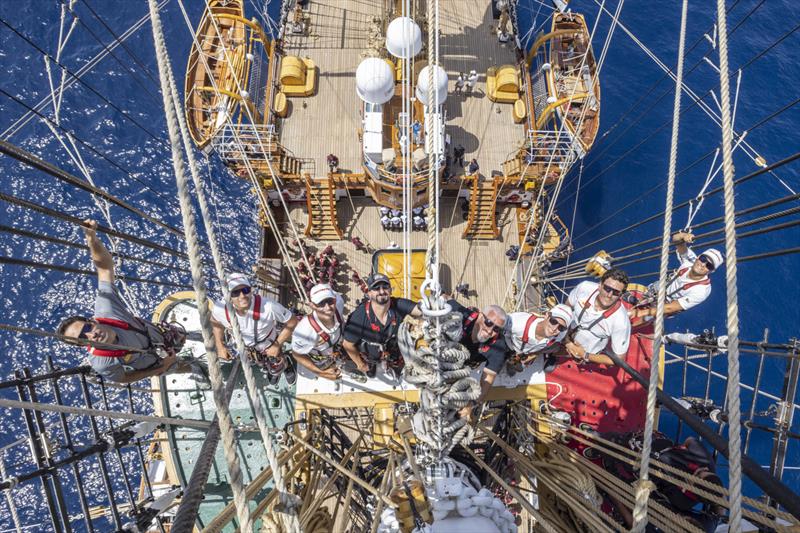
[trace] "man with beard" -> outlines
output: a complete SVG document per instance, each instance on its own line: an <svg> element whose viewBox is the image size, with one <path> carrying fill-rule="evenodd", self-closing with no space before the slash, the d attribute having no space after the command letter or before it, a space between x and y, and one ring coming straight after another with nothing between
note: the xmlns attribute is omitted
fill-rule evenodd
<svg viewBox="0 0 800 533"><path fill-rule="evenodd" d="M579 364L590 363L613 365L613 360L602 352L609 350L618 357L624 357L628 350L630 338L631 324L625 309L621 304L620 298L628 284L628 275L620 269L613 268L606 271L601 278L600 283L585 281L576 286L569 294L568 303L573 309L573 321L564 345L567 351Z"/></svg>
<svg viewBox="0 0 800 533"><path fill-rule="evenodd" d="M230 294L231 303L246 349L251 360L266 370L269 383L274 386L278 383L281 375L285 372L287 381L291 386L296 380L296 373L292 361L282 351L283 344L288 342L297 323L297 318L281 304L269 298L253 293L253 289L248 277L241 273L231 273L226 280ZM218 353L222 359L231 359L225 343L225 330L231 328L231 318L224 301L216 301L212 310L212 325ZM279 324L284 327L279 331Z"/></svg>
<svg viewBox="0 0 800 533"><path fill-rule="evenodd" d="M319 376L335 381L342 374L336 365L342 340L343 318L344 310L342 297L327 284L317 284L310 290L309 295L312 312L301 319L293 333L292 340L292 350L294 358L299 364Z"/></svg>
<svg viewBox="0 0 800 533"><path fill-rule="evenodd" d="M479 405L485 398L497 375L503 368L509 355L509 351L503 334L507 318L505 311L497 305L490 305L481 310L464 306L453 300L449 300L452 311L460 313L462 317L462 336L460 342L470 353L470 357L466 364L476 369L480 364L485 363L480 380L481 394L477 401Z"/></svg>
<svg viewBox="0 0 800 533"><path fill-rule="evenodd" d="M378 362L385 362L386 371L394 374L395 379L400 379L398 374L404 365L397 342L397 332L400 324L407 315L418 317L422 314L416 302L403 298L392 298L390 280L385 274L373 273L367 280L367 298L353 310L345 326L342 345L350 358L357 368L371 378L375 376Z"/></svg>

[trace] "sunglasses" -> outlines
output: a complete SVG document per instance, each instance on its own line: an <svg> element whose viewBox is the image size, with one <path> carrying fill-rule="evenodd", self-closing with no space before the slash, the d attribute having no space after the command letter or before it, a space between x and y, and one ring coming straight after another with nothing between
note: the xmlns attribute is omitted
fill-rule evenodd
<svg viewBox="0 0 800 533"><path fill-rule="evenodd" d="M319 307L324 307L331 306L335 305L336 300L334 299L336 298L328 298L315 305Z"/></svg>
<svg viewBox="0 0 800 533"><path fill-rule="evenodd" d="M252 292L252 287L246 286L239 289L232 290L230 293L233 298L237 297L241 294L248 295Z"/></svg>
<svg viewBox="0 0 800 533"><path fill-rule="evenodd" d="M371 290L378 291L384 290L389 291L391 288L389 284L385 283L380 283L371 287Z"/></svg>
<svg viewBox="0 0 800 533"><path fill-rule="evenodd" d="M621 290L615 289L603 283L602 288L606 293L607 293L614 296L621 296L621 295L623 291Z"/></svg>
<svg viewBox="0 0 800 533"><path fill-rule="evenodd" d="M490 328L493 332L497 333L501 331L502 327L495 324L490 320L487 318L485 319L484 320L484 325L488 328Z"/></svg>
<svg viewBox="0 0 800 533"><path fill-rule="evenodd" d="M709 272L711 272L715 270L715 268L714 263L706 256L702 255L698 258L701 263L705 265Z"/></svg>
<svg viewBox="0 0 800 533"><path fill-rule="evenodd" d="M549 320L550 325L555 326L556 326L558 331L560 332L564 332L567 328L567 326L565 325L561 325L557 320L557 319L551 317Z"/></svg>
<svg viewBox="0 0 800 533"><path fill-rule="evenodd" d="M85 322L78 336L79 340L80 339L88 340L88 335L94 328L94 323L89 321L90 322Z"/></svg>

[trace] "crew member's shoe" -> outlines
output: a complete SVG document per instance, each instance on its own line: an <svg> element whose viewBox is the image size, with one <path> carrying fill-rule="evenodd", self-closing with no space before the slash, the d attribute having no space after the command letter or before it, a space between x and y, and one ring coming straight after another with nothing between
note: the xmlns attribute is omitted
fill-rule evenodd
<svg viewBox="0 0 800 533"><path fill-rule="evenodd" d="M376 377L377 365L375 362L370 362L368 371L366 373L367 377L372 378Z"/></svg>
<svg viewBox="0 0 800 533"><path fill-rule="evenodd" d="M279 383L280 379L280 374L276 374L269 372L267 372L267 376L268 382L271 386L275 386Z"/></svg>
<svg viewBox="0 0 800 533"><path fill-rule="evenodd" d="M297 380L297 374L296 369L294 363L291 359L287 357L286 366L284 370L284 375L286 379L288 385L294 385Z"/></svg>
<svg viewBox="0 0 800 533"><path fill-rule="evenodd" d="M552 372L557 368L558 360L556 356L552 354L545 355L544 365L543 369L544 373L550 373Z"/></svg>

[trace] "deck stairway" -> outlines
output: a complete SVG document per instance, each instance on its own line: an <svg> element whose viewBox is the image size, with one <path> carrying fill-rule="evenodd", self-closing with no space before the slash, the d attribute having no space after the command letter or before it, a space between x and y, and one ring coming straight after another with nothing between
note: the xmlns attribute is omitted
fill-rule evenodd
<svg viewBox="0 0 800 533"><path fill-rule="evenodd" d="M279 169L281 176L299 176L303 169L303 161L299 158L290 155L284 151L282 151L278 157Z"/></svg>
<svg viewBox="0 0 800 533"><path fill-rule="evenodd" d="M341 240L343 236L338 224L335 197L335 187L332 180L328 178L312 178L306 173L305 178L308 217L305 235L320 240Z"/></svg>
<svg viewBox="0 0 800 533"><path fill-rule="evenodd" d="M542 115L547 106L548 91L544 72L540 70L531 76L532 93L534 104L534 117L533 124L535 124Z"/></svg>
<svg viewBox="0 0 800 533"><path fill-rule="evenodd" d="M463 238L479 240L492 240L498 238L500 234L496 219L496 204L500 180L488 180L472 179L467 225L462 236Z"/></svg>

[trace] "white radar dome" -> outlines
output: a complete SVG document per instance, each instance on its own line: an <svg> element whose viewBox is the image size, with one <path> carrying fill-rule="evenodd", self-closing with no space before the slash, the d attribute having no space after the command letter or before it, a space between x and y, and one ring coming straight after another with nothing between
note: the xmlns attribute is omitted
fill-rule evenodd
<svg viewBox="0 0 800 533"><path fill-rule="evenodd" d="M422 37L420 28L410 17L398 17L391 22L387 28L386 43L387 50L395 57L406 59L416 56L420 51L422 47Z"/></svg>
<svg viewBox="0 0 800 533"><path fill-rule="evenodd" d="M373 104L383 104L389 101L393 97L395 83L393 69L385 60L379 58L371 57L363 60L359 65L356 72L356 91L359 97L365 102Z"/></svg>
<svg viewBox="0 0 800 533"><path fill-rule="evenodd" d="M437 65L433 65L434 98L434 102L428 102L430 77L430 65L423 68L417 78L416 97L424 106L439 104L443 104L447 98L448 90L448 78L446 73L442 67Z"/></svg>

